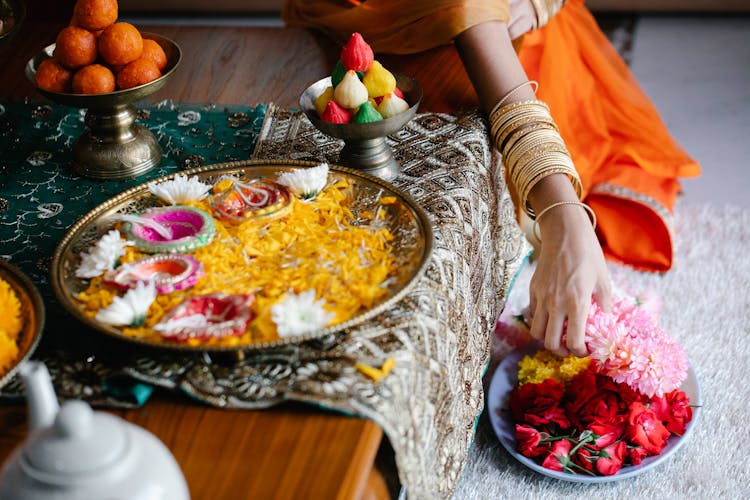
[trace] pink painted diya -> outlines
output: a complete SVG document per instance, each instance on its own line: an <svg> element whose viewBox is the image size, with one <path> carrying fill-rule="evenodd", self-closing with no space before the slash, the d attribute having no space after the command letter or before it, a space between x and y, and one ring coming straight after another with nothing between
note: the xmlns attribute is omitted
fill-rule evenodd
<svg viewBox="0 0 750 500"><path fill-rule="evenodd" d="M140 214L133 216L128 216L123 226L123 230L139 250L148 253L186 253L206 245L211 241L215 232L215 224L210 215L204 211L193 207L185 206L169 206L149 209Z"/></svg>
<svg viewBox="0 0 750 500"><path fill-rule="evenodd" d="M104 276L104 282L109 285L123 290L133 288L140 282L154 282L157 293L166 294L178 290L184 290L194 285L200 277L204 276L203 264L193 257L188 255L172 254L162 254L143 258L134 262L123 264L113 271Z"/></svg>
<svg viewBox="0 0 750 500"><path fill-rule="evenodd" d="M239 223L250 218L284 215L291 207L291 194L285 186L272 182L255 179L245 183L233 179L233 188L218 193L211 197L210 204L220 218L227 221Z"/></svg>
<svg viewBox="0 0 750 500"><path fill-rule="evenodd" d="M193 339L206 340L242 335L245 331L253 316L250 307L254 300L254 294L239 294L229 295L217 293L193 297L186 300L171 310L160 323L154 326L154 330L158 331L164 338L177 341L185 341Z"/></svg>

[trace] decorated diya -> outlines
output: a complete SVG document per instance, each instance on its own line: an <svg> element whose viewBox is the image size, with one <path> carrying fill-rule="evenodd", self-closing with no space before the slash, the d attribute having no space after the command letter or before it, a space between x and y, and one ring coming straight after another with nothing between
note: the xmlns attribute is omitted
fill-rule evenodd
<svg viewBox="0 0 750 500"><path fill-rule="evenodd" d="M248 182L242 182L236 179L227 179L223 182L231 183L231 188L219 192L210 198L210 204L220 218L233 222L242 222L249 218L253 218L273 216L279 216L287 213L290 206L291 198L289 190L284 186L275 182L269 182L259 179L255 179Z"/></svg>
<svg viewBox="0 0 750 500"><path fill-rule="evenodd" d="M165 338L180 341L192 339L203 340L242 335L245 331L252 317L252 313L250 307L254 299L253 294L240 294L228 295L217 293L190 298L173 309L161 322L154 326Z"/></svg>
<svg viewBox="0 0 750 500"><path fill-rule="evenodd" d="M188 206L154 207L140 214L134 215L124 215L118 216L125 221L123 228L124 232L140 251L150 253L184 253L192 251L209 243L213 237L215 232L214 221L208 213L200 209Z"/></svg>
<svg viewBox="0 0 750 500"><path fill-rule="evenodd" d="M153 282L157 293L162 294L167 294L177 290L184 290L194 285L198 279L204 275L203 264L193 257L188 255L172 254L161 254L144 258L134 262L123 264L113 271L104 276L104 283L123 290L134 288L138 282Z"/></svg>

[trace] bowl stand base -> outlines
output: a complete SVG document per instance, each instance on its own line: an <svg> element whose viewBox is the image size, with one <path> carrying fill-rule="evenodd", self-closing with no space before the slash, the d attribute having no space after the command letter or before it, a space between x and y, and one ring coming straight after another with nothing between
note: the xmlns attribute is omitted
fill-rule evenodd
<svg viewBox="0 0 750 500"><path fill-rule="evenodd" d="M341 164L380 178L389 181L397 177L401 172L401 166L393 156L391 149L387 145L384 136L379 138L363 140L347 140L339 155L339 160Z"/></svg>
<svg viewBox="0 0 750 500"><path fill-rule="evenodd" d="M74 162L73 167L75 172L82 176L99 180L121 180L135 177L149 171L158 165L162 157L162 150L156 138L150 130L143 126L135 124L135 107L128 105L108 110L88 110L85 120L90 129L79 138L73 149Z"/></svg>

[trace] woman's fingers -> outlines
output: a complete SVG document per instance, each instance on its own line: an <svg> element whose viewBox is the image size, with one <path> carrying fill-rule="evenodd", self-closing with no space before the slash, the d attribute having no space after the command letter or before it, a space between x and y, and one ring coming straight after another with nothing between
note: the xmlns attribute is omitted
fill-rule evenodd
<svg viewBox="0 0 750 500"><path fill-rule="evenodd" d="M565 320L565 314L561 311L551 311L548 316L544 340L544 344L546 349L558 355L563 357L570 354L566 347L561 344L562 332Z"/></svg>
<svg viewBox="0 0 750 500"><path fill-rule="evenodd" d="M594 299L605 312L609 312L611 309L611 285L609 280L605 275L605 279L600 279L597 287L594 292L593 297Z"/></svg>
<svg viewBox="0 0 750 500"><path fill-rule="evenodd" d="M585 342L585 329L589 306L585 307L573 307L568 313L568 319L566 333L566 346L569 351L577 356L582 357L587 356L588 353Z"/></svg>

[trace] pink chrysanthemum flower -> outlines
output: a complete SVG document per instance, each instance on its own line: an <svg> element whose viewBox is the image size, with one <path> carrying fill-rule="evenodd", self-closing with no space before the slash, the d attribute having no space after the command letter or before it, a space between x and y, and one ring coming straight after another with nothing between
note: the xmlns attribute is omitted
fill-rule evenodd
<svg viewBox="0 0 750 500"><path fill-rule="evenodd" d="M592 305L587 322L586 334L588 350L599 371L617 382L625 383L646 396L661 396L679 387L687 376L688 362L686 354L679 344L663 329L659 327L650 312L638 306L637 302L631 298L614 298L610 314L605 312L595 303Z"/></svg>

